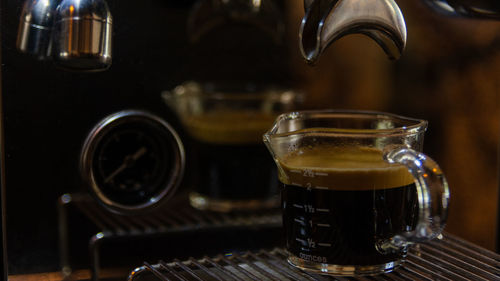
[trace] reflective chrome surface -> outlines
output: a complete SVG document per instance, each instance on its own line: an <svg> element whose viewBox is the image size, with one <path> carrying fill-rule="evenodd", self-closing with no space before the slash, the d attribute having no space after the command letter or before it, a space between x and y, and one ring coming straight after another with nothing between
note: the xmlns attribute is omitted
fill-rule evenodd
<svg viewBox="0 0 500 281"><path fill-rule="evenodd" d="M185 152L183 143L175 130L163 119L148 112L137 110L124 110L108 116L99 122L88 135L84 143L80 157L80 170L83 181L88 185L88 191L100 205L109 211L120 214L130 214L135 215L139 213L153 210L174 195L182 180L185 168ZM106 184L108 179L103 182L101 176L103 162L110 162L114 160L123 161L123 165L117 168L112 176L116 178L118 173L144 174L144 178L127 178L118 184L118 188L111 187ZM136 143L130 141L126 136L120 142L120 130L124 131L123 135L131 135L135 138L142 140L155 137L154 141L160 141L168 150L168 159L163 159L160 151L152 150L156 147L146 147L143 142L135 153L123 158L118 151L120 144L127 152L137 150ZM102 154L97 150L104 143L109 143L113 151L107 155ZM136 184L135 190L126 189L124 182ZM137 199L144 196L142 200L132 202L128 196L135 193ZM152 165L142 166L137 163L142 156L142 161L152 162ZM154 173L154 169L161 170L160 175ZM137 167L140 171L133 171L130 167ZM142 129L134 128L138 124ZM116 180L107 175L111 181ZM126 126L130 124L136 124L131 127ZM156 155L144 155L147 153Z"/></svg>
<svg viewBox="0 0 500 281"><path fill-rule="evenodd" d="M57 1L53 0L27 0L24 4L19 23L16 47L22 52L33 55L40 59L43 59L50 55L50 47L51 35L53 24L55 8Z"/></svg>
<svg viewBox="0 0 500 281"><path fill-rule="evenodd" d="M496 0L424 0L424 2L436 11L442 14L449 16L461 16L478 18L493 19L500 19L500 1Z"/></svg>
<svg viewBox="0 0 500 281"><path fill-rule="evenodd" d="M316 62L323 51L333 42L348 34L362 34L366 35L375 41L384 51L390 59L395 59L399 58L405 47L407 38L406 25L402 14L396 3L392 0L374 0L370 1L362 0L304 0L306 12L301 24L299 37L300 39L300 49L303 56L307 62L312 64Z"/></svg>
<svg viewBox="0 0 500 281"><path fill-rule="evenodd" d="M108 6L104 0L62 0L57 8L54 26L53 47L53 54L55 62L60 66L71 70L90 71L105 70L111 66L112 58L112 16L109 10Z"/></svg>
<svg viewBox="0 0 500 281"><path fill-rule="evenodd" d="M272 0L200 0L192 8L188 22L188 35L191 41L196 41L210 31L222 25L241 24L249 24L258 27L263 32L268 34L275 42L279 43L284 35L284 23L281 19L281 12Z"/></svg>

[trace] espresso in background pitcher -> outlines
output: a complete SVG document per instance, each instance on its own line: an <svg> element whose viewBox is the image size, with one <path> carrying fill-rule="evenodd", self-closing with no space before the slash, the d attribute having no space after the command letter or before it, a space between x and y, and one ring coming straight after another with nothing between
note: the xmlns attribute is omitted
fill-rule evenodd
<svg viewBox="0 0 500 281"><path fill-rule="evenodd" d="M196 177L193 190L189 195L191 205L199 209L224 212L239 210L251 210L277 207L279 203L278 190L278 176L272 160L262 142L262 135L272 124L279 113L292 110L300 99L300 95L292 91L268 89L264 90L219 90L215 87L206 87L194 82L189 82L175 88L172 92L163 92L163 97L167 104L176 111L192 143L192 163L196 171Z"/></svg>

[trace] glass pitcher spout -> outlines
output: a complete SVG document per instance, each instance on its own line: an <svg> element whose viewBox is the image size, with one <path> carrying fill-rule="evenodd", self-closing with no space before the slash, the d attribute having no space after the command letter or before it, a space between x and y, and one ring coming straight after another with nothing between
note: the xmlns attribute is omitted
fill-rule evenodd
<svg viewBox="0 0 500 281"><path fill-rule="evenodd" d="M406 25L401 11L396 3L392 0L304 0L305 15L302 21L299 33L299 44L302 55L308 63L313 64L316 62L322 53L330 44L346 35L353 34L362 34L367 36L374 40L383 50L390 59L398 59L401 55L405 47L407 38Z"/></svg>

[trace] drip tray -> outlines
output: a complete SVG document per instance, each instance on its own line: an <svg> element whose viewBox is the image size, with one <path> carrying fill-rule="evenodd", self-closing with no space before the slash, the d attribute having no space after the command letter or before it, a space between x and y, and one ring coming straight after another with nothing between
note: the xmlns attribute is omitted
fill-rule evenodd
<svg viewBox="0 0 500 281"><path fill-rule="evenodd" d="M176 259L170 262L160 261L153 265L146 262L140 267L131 272L128 281L189 280L338 280L500 280L500 256L449 234L445 234L438 239L412 248L405 263L393 272L385 274L355 278L333 277L306 273L289 265L286 261L286 252L280 248L275 248L269 251L265 250L244 252L240 254L234 253L222 254L209 258L196 259L190 258L183 261Z"/></svg>
<svg viewBox="0 0 500 281"><path fill-rule="evenodd" d="M93 280L98 280L100 268L126 267L130 270L145 260L156 260L160 258L176 258L183 259L201 254L214 255L220 252L244 251L266 247L275 247L282 243L281 214L279 209L264 210L255 212L216 213L200 211L189 206L187 195L180 194L169 200L165 206L150 213L127 216L111 213L98 205L92 198L85 194L67 194L60 197L59 204L59 215L61 266L64 273L68 275L73 271L80 269L90 269Z"/></svg>

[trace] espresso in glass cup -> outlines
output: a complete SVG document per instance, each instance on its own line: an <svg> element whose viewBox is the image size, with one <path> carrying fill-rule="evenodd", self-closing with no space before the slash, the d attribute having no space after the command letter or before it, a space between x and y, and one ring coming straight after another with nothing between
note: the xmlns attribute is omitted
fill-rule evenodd
<svg viewBox="0 0 500 281"><path fill-rule="evenodd" d="M262 141L262 134L271 126L278 115L289 110L293 110L300 101L302 95L290 90L271 89L240 91L218 86L205 86L195 82L187 82L170 91L162 93L163 99L178 115L190 139L192 155L191 159L196 172L195 186L189 195L190 204L197 209L221 212L242 211L252 211L260 209L278 208L280 203L277 171L274 167L274 162Z"/></svg>
<svg viewBox="0 0 500 281"><path fill-rule="evenodd" d="M289 254L288 261L293 265L306 271L336 275L368 275L391 271L403 262L411 244L434 238L441 233L446 221L449 196L448 184L440 168L432 159L421 153L427 122L386 113L350 111L304 111L281 115L270 130L263 137L278 167L279 179L282 185L281 196L286 245Z"/></svg>

